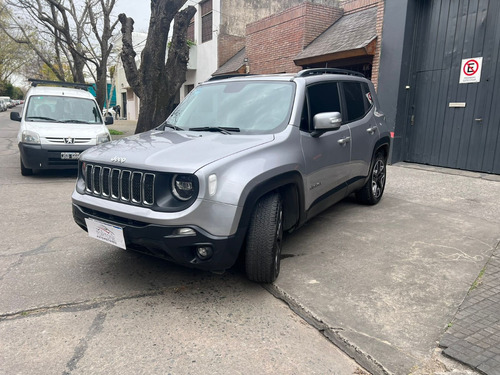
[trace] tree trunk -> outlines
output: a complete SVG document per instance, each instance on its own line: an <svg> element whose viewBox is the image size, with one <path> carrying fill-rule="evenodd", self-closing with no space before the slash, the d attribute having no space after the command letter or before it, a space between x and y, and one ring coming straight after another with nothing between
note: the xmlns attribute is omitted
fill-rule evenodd
<svg viewBox="0 0 500 375"><path fill-rule="evenodd" d="M187 43L187 29L190 21L197 10L191 6L179 11L187 0L151 0L151 16L147 40L141 56L141 66L138 70L135 61L135 53L132 42L133 19L127 18L124 14L120 14L119 19L122 24L123 43L122 54L122 60L127 80L136 94L141 99L139 117L135 133L143 132L153 128L163 122L173 109L175 97L185 79L189 54L189 47ZM167 62L166 56L168 36L170 25L175 16L174 30Z"/></svg>

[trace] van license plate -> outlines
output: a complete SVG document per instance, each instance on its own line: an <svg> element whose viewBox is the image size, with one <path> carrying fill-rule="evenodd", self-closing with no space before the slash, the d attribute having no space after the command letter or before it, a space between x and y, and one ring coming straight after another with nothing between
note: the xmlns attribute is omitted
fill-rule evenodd
<svg viewBox="0 0 500 375"><path fill-rule="evenodd" d="M61 159L66 160L71 160L78 159L80 155L80 153L76 152L62 152L61 155Z"/></svg>

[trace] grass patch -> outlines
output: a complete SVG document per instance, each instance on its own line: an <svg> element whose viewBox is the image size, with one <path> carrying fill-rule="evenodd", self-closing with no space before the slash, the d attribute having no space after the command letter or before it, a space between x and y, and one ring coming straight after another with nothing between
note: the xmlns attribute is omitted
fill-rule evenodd
<svg viewBox="0 0 500 375"><path fill-rule="evenodd" d="M483 277L485 272L486 266L480 271L480 272L478 276L474 282L473 283L469 291L471 291L475 289L479 286L481 285L482 281L482 277Z"/></svg>
<svg viewBox="0 0 500 375"><path fill-rule="evenodd" d="M109 129L110 134L113 135L123 135L124 133L125 132L117 131L119 130Z"/></svg>

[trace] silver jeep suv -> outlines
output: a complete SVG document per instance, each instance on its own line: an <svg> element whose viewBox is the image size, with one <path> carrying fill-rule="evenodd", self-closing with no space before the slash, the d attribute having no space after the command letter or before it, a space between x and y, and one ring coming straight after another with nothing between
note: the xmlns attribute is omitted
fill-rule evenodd
<svg viewBox="0 0 500 375"><path fill-rule="evenodd" d="M386 179L386 165L390 144L390 137L372 83L355 72L333 69L310 69L294 74L226 77L215 79L199 85L176 109L163 124L153 130L92 148L83 153L79 160L79 174L72 198L74 219L90 236L120 247L142 252L188 266L211 271L222 271L231 267L242 253L248 278L258 282L273 282L279 274L283 232L295 229L323 210L354 192L360 203L374 205L382 198Z"/></svg>

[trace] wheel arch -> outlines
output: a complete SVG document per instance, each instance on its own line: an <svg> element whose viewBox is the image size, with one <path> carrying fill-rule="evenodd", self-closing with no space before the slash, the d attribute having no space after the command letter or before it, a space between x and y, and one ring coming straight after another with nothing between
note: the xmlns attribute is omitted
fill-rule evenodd
<svg viewBox="0 0 500 375"><path fill-rule="evenodd" d="M257 202L264 196L272 192L278 192L282 200L284 220L284 230L289 230L302 224L305 219L304 208L304 199L303 182L302 177L298 171L291 171L273 177L261 182L252 188L247 197L244 204L238 228L246 231L248 227L252 213Z"/></svg>
<svg viewBox="0 0 500 375"><path fill-rule="evenodd" d="M375 145L372 157L372 164L376 154L380 151L382 151L386 160L388 159L390 148L390 138L387 136L379 139Z"/></svg>

